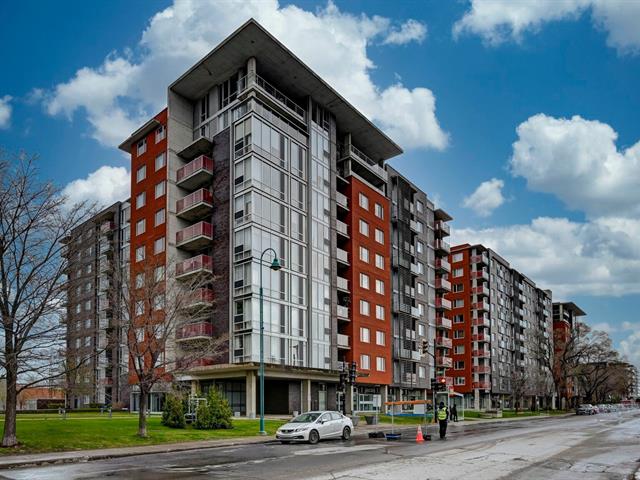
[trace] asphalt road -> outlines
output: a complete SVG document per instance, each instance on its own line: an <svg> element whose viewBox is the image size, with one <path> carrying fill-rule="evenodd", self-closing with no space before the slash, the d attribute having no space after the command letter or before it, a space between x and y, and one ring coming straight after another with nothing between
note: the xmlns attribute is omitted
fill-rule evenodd
<svg viewBox="0 0 640 480"><path fill-rule="evenodd" d="M488 426L484 428L451 433L445 441L438 440L417 444L410 438L396 443L383 440L359 439L348 441L326 441L314 446L300 445L262 444L230 448L212 448L192 451L146 455L82 463L0 471L0 478L15 479L129 479L154 480L204 478L221 479L274 479L355 480L376 479L423 480L471 478L475 480L492 479L549 479L554 480L577 479L632 479L640 466L640 411L619 414L604 414L588 417L568 417L544 420L521 421Z"/></svg>

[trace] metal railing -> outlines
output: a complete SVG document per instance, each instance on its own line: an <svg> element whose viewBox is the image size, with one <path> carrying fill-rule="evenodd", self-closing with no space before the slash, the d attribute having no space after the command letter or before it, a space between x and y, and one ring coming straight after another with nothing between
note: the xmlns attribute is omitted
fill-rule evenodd
<svg viewBox="0 0 640 480"><path fill-rule="evenodd" d="M199 171L205 171L213 175L213 169L214 163L212 159L205 155L201 155L190 162L184 166L178 169L176 173L176 180L179 184L183 180L191 176L195 173Z"/></svg>

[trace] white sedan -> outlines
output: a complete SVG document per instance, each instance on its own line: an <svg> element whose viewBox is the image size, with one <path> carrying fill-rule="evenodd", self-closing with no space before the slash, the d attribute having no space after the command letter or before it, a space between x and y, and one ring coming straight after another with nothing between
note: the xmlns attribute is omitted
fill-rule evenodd
<svg viewBox="0 0 640 480"><path fill-rule="evenodd" d="M311 411L300 415L294 418L289 422L278 429L276 433L276 439L284 443L289 443L293 441L307 441L312 444L317 443L320 439L341 438L345 440L349 439L353 430L353 424L351 419L336 411Z"/></svg>

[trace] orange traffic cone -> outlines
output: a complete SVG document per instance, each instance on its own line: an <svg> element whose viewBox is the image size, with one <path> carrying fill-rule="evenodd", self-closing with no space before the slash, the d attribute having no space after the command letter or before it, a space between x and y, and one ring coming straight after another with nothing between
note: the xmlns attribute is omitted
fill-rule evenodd
<svg viewBox="0 0 640 480"><path fill-rule="evenodd" d="M424 442L424 439L422 431L421 426L418 426L417 429L416 442L418 443L420 443Z"/></svg>

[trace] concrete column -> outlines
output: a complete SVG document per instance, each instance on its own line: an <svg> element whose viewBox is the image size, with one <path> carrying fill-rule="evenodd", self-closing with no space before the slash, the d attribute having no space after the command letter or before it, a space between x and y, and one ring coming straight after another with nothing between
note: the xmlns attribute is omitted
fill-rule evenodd
<svg viewBox="0 0 640 480"><path fill-rule="evenodd" d="M198 391L198 381L196 380L192 380L191 383L191 395L196 395Z"/></svg>
<svg viewBox="0 0 640 480"><path fill-rule="evenodd" d="M299 413L307 412L311 410L311 379L302 379L301 382L301 412Z"/></svg>
<svg viewBox="0 0 640 480"><path fill-rule="evenodd" d="M381 401L380 412L385 413L387 406L386 408L385 404L388 400L388 386L383 384L380 388Z"/></svg>
<svg viewBox="0 0 640 480"><path fill-rule="evenodd" d="M248 85L254 83L256 80L257 67L256 66L256 61L255 57L252 57L248 59L247 64L247 75Z"/></svg>
<svg viewBox="0 0 640 480"><path fill-rule="evenodd" d="M354 385L348 385L345 390L345 410L348 416L349 415L353 413Z"/></svg>
<svg viewBox="0 0 640 480"><path fill-rule="evenodd" d="M475 389L474 392L474 409L476 410L480 410L480 393L478 389Z"/></svg>
<svg viewBox="0 0 640 480"><path fill-rule="evenodd" d="M248 371L246 374L246 396L245 394L246 401L246 416L249 418L256 418L257 413L256 400L257 392L256 377L256 373L253 371Z"/></svg>

